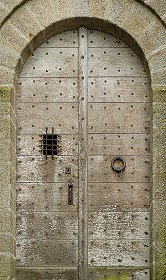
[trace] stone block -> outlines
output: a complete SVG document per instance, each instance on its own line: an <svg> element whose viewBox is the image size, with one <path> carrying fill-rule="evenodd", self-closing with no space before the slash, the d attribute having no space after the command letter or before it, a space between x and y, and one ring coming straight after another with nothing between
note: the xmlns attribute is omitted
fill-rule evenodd
<svg viewBox="0 0 166 280"><path fill-rule="evenodd" d="M1 160L0 167L1 165L1 164L5 164L9 161L13 167L15 165L15 161L16 149L15 147L9 139L7 139L5 138L0 141L0 148Z"/></svg>
<svg viewBox="0 0 166 280"><path fill-rule="evenodd" d="M135 38L137 39L143 32L144 29L151 23L153 19L153 15L151 11L145 8L142 4L138 3L135 2L129 10L128 14L124 23L123 28L125 30Z"/></svg>
<svg viewBox="0 0 166 280"><path fill-rule="evenodd" d="M3 66L12 70L15 70L17 64L19 60L19 54L11 49L7 48L6 47L2 45L0 49L0 56L1 62L1 66Z"/></svg>
<svg viewBox="0 0 166 280"><path fill-rule="evenodd" d="M154 19L145 30L144 32L141 32L141 34L138 40L138 42L143 49L144 53L148 56L149 54L155 50L157 50L163 45L166 43L165 29L164 27L158 19L157 21L155 17ZM151 70L153 71L152 68Z"/></svg>
<svg viewBox="0 0 166 280"><path fill-rule="evenodd" d="M152 271L153 279L158 280L163 279L163 276L166 270L166 254L165 256L166 248L166 199L165 201L166 193L165 183L166 181L166 173L164 172L162 173L157 173L153 174L153 181L152 212L153 217L152 224L152 261L153 259L152 267Z"/></svg>
<svg viewBox="0 0 166 280"><path fill-rule="evenodd" d="M156 205L158 208L158 200L163 201L165 202L166 192L165 184L166 180L166 172L162 172L164 173L154 173L153 176L153 200L157 203ZM163 218L161 215L161 219ZM166 216L166 211L165 214ZM161 205L162 207L162 204Z"/></svg>
<svg viewBox="0 0 166 280"><path fill-rule="evenodd" d="M6 254L10 253L9 254L15 255L15 248L16 244L15 239L14 237L6 234L0 234L0 254L6 253Z"/></svg>
<svg viewBox="0 0 166 280"><path fill-rule="evenodd" d="M14 124L16 123L16 119L15 104L15 93L12 87L0 87L0 114L1 118L2 118L6 116L10 116L11 119Z"/></svg>
<svg viewBox="0 0 166 280"><path fill-rule="evenodd" d="M5 6L6 4L6 8L7 6L9 10L11 10L18 5L20 5L20 4L25 2L25 0L1 0L1 1Z"/></svg>
<svg viewBox="0 0 166 280"><path fill-rule="evenodd" d="M153 102L166 102L166 86L158 86L156 85L155 87L155 84L152 88L153 98Z"/></svg>
<svg viewBox="0 0 166 280"><path fill-rule="evenodd" d="M109 1L103 1L98 0L94 1L90 1L90 16L95 16L93 17L97 16L101 18L108 17L106 16L110 15L113 5L114 7L114 2L113 0ZM107 13L108 11L108 15Z"/></svg>
<svg viewBox="0 0 166 280"><path fill-rule="evenodd" d="M5 255L0 255L0 280L15 280L16 278L16 269L15 265L16 261L14 256L9 255L3 254Z"/></svg>
<svg viewBox="0 0 166 280"><path fill-rule="evenodd" d="M29 38L22 34L20 30L19 30L8 21L2 26L1 31L1 43L9 48L13 50L19 54L21 54L23 49L27 46L30 40L29 39Z"/></svg>
<svg viewBox="0 0 166 280"><path fill-rule="evenodd" d="M164 22L165 24L166 22L166 12L162 17L162 19Z"/></svg>
<svg viewBox="0 0 166 280"><path fill-rule="evenodd" d="M3 116L0 115L0 139L4 139L5 138L11 140L12 143L15 143L16 135L16 128L15 124L12 119L9 115Z"/></svg>
<svg viewBox="0 0 166 280"><path fill-rule="evenodd" d="M16 78L15 75L15 71L10 69L3 66L0 66L0 84L4 85L9 84L13 84Z"/></svg>
<svg viewBox="0 0 166 280"><path fill-rule="evenodd" d="M153 129L153 144L152 148L155 147L159 148L162 147L166 147L166 143L165 139L166 137L165 133L166 135L166 131L165 127L156 127L154 128Z"/></svg>
<svg viewBox="0 0 166 280"><path fill-rule="evenodd" d="M21 7L20 7L12 16L10 19L10 23L17 28L18 28L23 35L28 38L31 39L42 30L43 30L43 27L37 19L36 17L35 19L35 13L34 15L33 10L26 8L26 5L25 5Z"/></svg>
<svg viewBox="0 0 166 280"><path fill-rule="evenodd" d="M153 239L152 245L153 253L152 258L153 262L152 271L153 275L153 279L158 280L163 279L164 274L165 276L166 266L166 253L165 255L166 247L166 225L164 220L161 220L157 221L158 219L158 214L155 219L155 214L154 212L153 227L152 237ZM162 215L162 214L163 213L159 214Z"/></svg>
<svg viewBox="0 0 166 280"><path fill-rule="evenodd" d="M155 146L154 144L153 151L153 172L156 173L162 173L166 172L166 151L165 147L159 146L161 147L155 147Z"/></svg>
<svg viewBox="0 0 166 280"><path fill-rule="evenodd" d="M162 18L162 17L166 12L166 8L165 1L161 0L156 0L158 1L154 0L147 0L146 2L148 5L149 6Z"/></svg>
<svg viewBox="0 0 166 280"><path fill-rule="evenodd" d="M6 103L6 102L11 104L12 107L15 108L15 89L11 86L0 86L0 103Z"/></svg>
<svg viewBox="0 0 166 280"><path fill-rule="evenodd" d="M15 211L12 211L4 208L3 210L1 207L0 216L0 233L3 234L9 234L14 237L15 235L16 228Z"/></svg>
<svg viewBox="0 0 166 280"><path fill-rule="evenodd" d="M0 115L10 115L11 106L10 103L5 102L1 103L3 102L0 102Z"/></svg>
<svg viewBox="0 0 166 280"><path fill-rule="evenodd" d="M153 112L153 127L155 128L157 127L166 128L166 103L164 102L153 102L152 108Z"/></svg>
<svg viewBox="0 0 166 280"><path fill-rule="evenodd" d="M30 49L32 52L35 48L36 47L34 42L33 42L35 37L37 36L37 38L38 44L43 43L45 39L43 30L44 28L35 16L34 12L33 14L33 9L29 9L26 4L25 6L20 7L20 9L16 11L12 17L11 16L10 22L17 28L18 28L25 37L29 38L30 42ZM25 59L22 60L25 61Z"/></svg>
<svg viewBox="0 0 166 280"><path fill-rule="evenodd" d="M13 189L11 185L12 184L3 184L3 182L1 183L0 194L0 202L1 200L0 209L6 208L4 209L9 209L9 211L14 211L15 213L16 201L16 193Z"/></svg>
<svg viewBox="0 0 166 280"><path fill-rule="evenodd" d="M3 185L11 184L12 188L15 189L16 175L16 166L13 166L10 161L5 161L7 162L1 161L0 164L0 169L1 173L0 180L0 185L5 184Z"/></svg>
<svg viewBox="0 0 166 280"><path fill-rule="evenodd" d="M155 71L164 70L164 67L166 71L165 63L166 57L166 47L161 47L157 52L153 52L149 55L147 59L149 67L151 71Z"/></svg>
<svg viewBox="0 0 166 280"><path fill-rule="evenodd" d="M110 0L112 1L106 0L108 1L103 1L102 6L103 4L104 16L101 17L107 20L107 19L111 20L109 21L121 27L123 27L124 23L128 18L128 13L129 15L131 11L133 6L135 7L135 3L136 5L138 4L134 2L130 3L132 2L129 0L124 1L122 0L117 1L115 0ZM96 1L90 1L92 2L91 7L91 11L93 10L94 15L97 16L98 16L98 12L100 13L102 12L99 12L101 4L101 1L98 0L98 10L96 13L96 7L95 5ZM130 10L129 8L130 6Z"/></svg>
<svg viewBox="0 0 166 280"><path fill-rule="evenodd" d="M151 71L151 84L154 86L165 86L166 84L166 79L165 81L166 74L166 70L164 69L157 71Z"/></svg>
<svg viewBox="0 0 166 280"><path fill-rule="evenodd" d="M0 23L2 23L8 15L9 13L9 11L6 6L1 3L0 4Z"/></svg>
<svg viewBox="0 0 166 280"><path fill-rule="evenodd" d="M26 7L28 9L33 12L34 17L39 21L41 25L45 27L44 34L45 38L44 41L45 41L57 33L59 33L65 30L67 30L79 27L82 25L86 24L86 20L85 17L90 15L88 14L90 13L86 14L87 5L88 1L71 1L65 2L62 0L55 1L53 0L48 0L47 2L43 0L37 0L34 2L30 2L32 1L27 2ZM77 16L81 18L80 16L81 14L84 18L81 19L82 24L80 26L79 19L75 20ZM43 39L41 34L41 43L43 43ZM34 46L38 45L37 39ZM64 20L67 19L67 21Z"/></svg>
<svg viewBox="0 0 166 280"><path fill-rule="evenodd" d="M31 12L32 10L35 17L42 26L47 27L51 24L61 19L60 15L64 15L66 11L66 7L68 7L69 8L68 12L70 15L70 9L69 6L72 6L70 2L70 5L68 0L68 2L59 3L63 1L56 1L56 5L53 0L48 0L47 2L43 0L37 0L34 2L30 2L26 4L26 6Z"/></svg>

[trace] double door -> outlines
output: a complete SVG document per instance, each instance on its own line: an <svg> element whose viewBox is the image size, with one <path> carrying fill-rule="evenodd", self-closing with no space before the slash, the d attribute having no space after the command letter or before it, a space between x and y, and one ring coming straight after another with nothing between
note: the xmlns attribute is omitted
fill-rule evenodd
<svg viewBox="0 0 166 280"><path fill-rule="evenodd" d="M88 30L82 27L78 30L72 30L56 35L40 46L31 56L25 64L19 79L17 102L17 254L17 279L54 279L58 280L123 279L149 280L149 240L150 236L149 215L149 181L150 169L149 146L149 89L147 77L144 69L134 51L123 42L114 36L95 30Z"/></svg>

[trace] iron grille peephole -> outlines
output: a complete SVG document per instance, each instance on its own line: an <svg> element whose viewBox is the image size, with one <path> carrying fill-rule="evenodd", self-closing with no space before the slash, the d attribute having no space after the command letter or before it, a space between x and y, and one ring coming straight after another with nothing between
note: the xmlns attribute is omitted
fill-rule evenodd
<svg viewBox="0 0 166 280"><path fill-rule="evenodd" d="M54 128L52 128L52 133L48 133L48 129L46 126L46 133L41 135L42 138L41 142L42 142L41 146L41 150L42 154L46 156L46 159L48 156L52 156L52 160L54 157L54 155L58 155L60 151L59 144L59 140L60 136L56 134L54 134Z"/></svg>

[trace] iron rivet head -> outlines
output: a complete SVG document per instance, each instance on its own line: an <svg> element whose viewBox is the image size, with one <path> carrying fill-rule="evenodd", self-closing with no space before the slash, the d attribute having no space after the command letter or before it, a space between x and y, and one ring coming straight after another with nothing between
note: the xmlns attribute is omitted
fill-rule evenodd
<svg viewBox="0 0 166 280"><path fill-rule="evenodd" d="M125 169L126 165L126 161L121 157L120 156L116 156L116 157L112 159L111 165L112 169L116 171L116 172L120 172Z"/></svg>

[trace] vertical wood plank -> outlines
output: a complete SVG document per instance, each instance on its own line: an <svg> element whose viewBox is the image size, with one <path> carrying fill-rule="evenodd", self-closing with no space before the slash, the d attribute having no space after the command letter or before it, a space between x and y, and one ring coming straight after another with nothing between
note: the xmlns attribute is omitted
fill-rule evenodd
<svg viewBox="0 0 166 280"><path fill-rule="evenodd" d="M88 223L87 219L88 215L87 210L88 212L87 201L88 194L87 177L87 160L88 144L87 121L87 92L88 88L87 65L87 28L80 28L79 31L79 90L80 105L79 110L79 126L80 138L79 155L80 153L79 162L79 280L87 280L88 278L88 235L87 231Z"/></svg>

